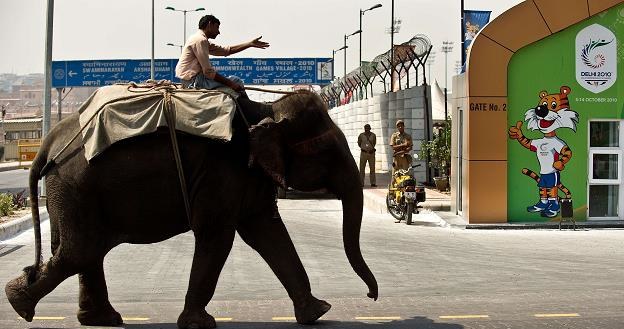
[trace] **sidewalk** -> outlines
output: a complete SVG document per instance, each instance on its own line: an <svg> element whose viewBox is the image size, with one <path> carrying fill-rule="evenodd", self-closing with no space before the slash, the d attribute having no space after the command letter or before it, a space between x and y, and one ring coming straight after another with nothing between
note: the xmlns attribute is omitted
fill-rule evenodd
<svg viewBox="0 0 624 329"><path fill-rule="evenodd" d="M483 229L506 230L531 229L559 229L559 221L543 222L513 223L479 224L469 224L461 217L450 211L450 194L446 193L442 193L432 188L426 188L426 201L418 205L422 207L421 213L413 216L414 225L423 225L430 226L449 227L463 229ZM388 185L390 181L390 172L376 172L377 188L370 187L369 175L366 173L364 191L364 206L371 211L378 213L383 213L387 214L386 203L386 197ZM624 221L620 220L608 220L604 221L580 221L576 222L576 229L605 229L624 228ZM562 229L573 229L572 223L568 222L564 222L561 226Z"/></svg>
<svg viewBox="0 0 624 329"><path fill-rule="evenodd" d="M420 225L463 228L466 227L465 221L460 217L450 213L450 193L442 193L433 188L425 187L426 197L426 201L418 204L422 207L419 214L413 215L413 220L415 225ZM391 177L391 172L376 172L376 188L371 187L368 173L365 178L365 184L363 192L364 196L364 205L367 209L376 213L383 213L387 214L386 201L386 197Z"/></svg>

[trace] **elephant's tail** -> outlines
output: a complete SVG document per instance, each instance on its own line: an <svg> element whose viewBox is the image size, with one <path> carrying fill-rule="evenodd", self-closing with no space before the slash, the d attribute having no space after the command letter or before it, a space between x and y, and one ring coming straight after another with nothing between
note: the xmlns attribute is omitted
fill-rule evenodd
<svg viewBox="0 0 624 329"><path fill-rule="evenodd" d="M31 266L24 268L28 278L28 284L35 282L42 262L42 250L39 207L38 184L39 180L45 175L42 171L42 167L47 167L46 163L47 161L47 151L42 147L38 153L32 164L29 177L29 188L32 218L35 237L35 263Z"/></svg>

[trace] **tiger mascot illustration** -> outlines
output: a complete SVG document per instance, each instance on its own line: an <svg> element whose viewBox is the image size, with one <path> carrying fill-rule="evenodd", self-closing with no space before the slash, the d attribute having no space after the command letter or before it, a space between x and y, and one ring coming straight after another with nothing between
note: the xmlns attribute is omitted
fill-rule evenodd
<svg viewBox="0 0 624 329"><path fill-rule="evenodd" d="M540 200L533 205L527 207L528 212L539 213L544 217L552 218L557 216L561 208L558 196L558 189L565 193L565 199L571 200L571 192L560 182L560 172L564 170L565 166L570 160L572 156L572 152L566 142L559 138L555 132L560 128L568 128L576 132L576 126L579 121L578 113L569 109L568 96L572 89L567 86L561 86L559 94L550 94L546 91L540 91L539 96L540 100L537 106L526 111L525 118L529 130L539 131L543 134L543 138L532 140L524 136L521 129L523 122L519 121L508 130L509 137L518 141L520 145L536 153L537 159L540 165L540 171L539 175L527 168L522 169L522 173L532 178L538 183Z"/></svg>

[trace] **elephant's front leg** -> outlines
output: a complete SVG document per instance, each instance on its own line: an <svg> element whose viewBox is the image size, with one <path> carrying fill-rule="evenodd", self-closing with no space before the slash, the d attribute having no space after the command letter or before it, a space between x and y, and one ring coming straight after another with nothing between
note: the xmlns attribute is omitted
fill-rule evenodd
<svg viewBox="0 0 624 329"><path fill-rule="evenodd" d="M112 306L109 301L103 268L103 259L95 262L92 266L86 269L79 274L80 289L79 294L79 305L80 309L78 313L79 322L83 325L92 326L117 326L123 323L121 316Z"/></svg>
<svg viewBox="0 0 624 329"><path fill-rule="evenodd" d="M293 301L297 322L301 324L311 324L332 308L330 304L314 297L311 293L309 279L287 231L285 226L281 220L269 217L264 218L249 218L240 224L238 230L239 234L245 242L259 253L276 275Z"/></svg>
<svg viewBox="0 0 624 329"><path fill-rule="evenodd" d="M209 231L204 229L200 232L195 233L196 240L195 245L195 250L187 294L186 294L184 310L180 315L178 319L177 324L180 329L191 328L195 329L216 328L216 323L214 318L204 310L214 294L218 278L232 247L235 234L235 228L225 227L217 229L213 227Z"/></svg>

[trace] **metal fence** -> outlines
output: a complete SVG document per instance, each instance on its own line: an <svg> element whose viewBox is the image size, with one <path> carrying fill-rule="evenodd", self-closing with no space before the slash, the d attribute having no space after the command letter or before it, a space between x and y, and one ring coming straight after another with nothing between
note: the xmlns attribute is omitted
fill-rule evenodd
<svg viewBox="0 0 624 329"><path fill-rule="evenodd" d="M410 85L410 71L415 71L416 81L413 82L415 86L419 84L419 71L422 70L423 81L426 85L425 65L432 49L431 41L424 35L418 33L408 41L399 45L394 45L394 57L391 49L386 52L377 56L371 62L362 62L361 66L350 72L344 78L336 78L329 84L323 87L319 93L322 98L327 104L329 108L348 103L355 98L356 94L360 98L367 98L373 95L373 83L377 78L383 82L384 92L388 92L385 81L389 78L398 81L398 88L401 89L401 82L403 78L407 78L407 89Z"/></svg>

